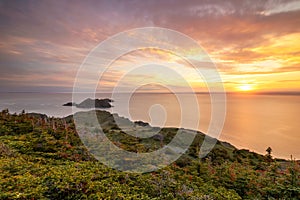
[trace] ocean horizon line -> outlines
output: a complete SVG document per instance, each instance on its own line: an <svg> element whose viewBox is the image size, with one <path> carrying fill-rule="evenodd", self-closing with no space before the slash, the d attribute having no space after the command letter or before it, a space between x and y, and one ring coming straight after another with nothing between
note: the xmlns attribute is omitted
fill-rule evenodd
<svg viewBox="0 0 300 200"><path fill-rule="evenodd" d="M0 94L24 94L28 93L29 94L73 94L71 93L80 94L113 94L113 92L67 92L47 92L29 91L0 91ZM264 92L235 92L229 91L231 92L225 92L227 94L234 94L253 95L300 95L300 91L282 91L274 92L270 91ZM133 94L211 94L222 94L223 92L193 92L195 93L189 92L173 92L175 93L169 92L136 92ZM130 92L119 92L116 94L128 94L132 92Z"/></svg>

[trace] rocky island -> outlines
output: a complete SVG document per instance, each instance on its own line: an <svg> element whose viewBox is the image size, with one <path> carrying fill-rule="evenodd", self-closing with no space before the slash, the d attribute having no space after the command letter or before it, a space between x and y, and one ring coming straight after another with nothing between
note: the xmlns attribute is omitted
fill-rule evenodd
<svg viewBox="0 0 300 200"><path fill-rule="evenodd" d="M112 107L111 103L114 101L111 99L106 98L104 99L93 99L89 98L85 100L78 104L74 102L69 102L62 105L65 106L76 106L78 108L110 108Z"/></svg>

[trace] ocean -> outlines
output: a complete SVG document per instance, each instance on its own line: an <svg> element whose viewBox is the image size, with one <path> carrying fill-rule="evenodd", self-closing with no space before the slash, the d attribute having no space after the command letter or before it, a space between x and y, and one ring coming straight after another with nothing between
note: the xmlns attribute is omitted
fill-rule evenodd
<svg viewBox="0 0 300 200"><path fill-rule="evenodd" d="M218 140L226 141L239 148L244 148L258 153L265 154L265 150L270 146L273 150L273 156L279 158L284 158L289 159L291 154L295 159L300 159L300 99L300 95L283 95L227 94L226 102L216 102L226 105L226 116L224 126ZM113 95L106 93L97 93L95 98L113 98L113 107L105 110L115 113L133 120L139 120L147 122L154 126L161 126L191 128L207 133L209 125L212 119L212 105L209 94L183 94L177 95L166 93L135 93L129 99L127 94L117 94ZM20 113L23 109L27 112L34 112L46 114L49 116L62 117L72 114L72 107L66 107L61 105L72 101L72 93L0 93L0 110L8 108L11 113ZM82 101L89 96L82 94Z"/></svg>

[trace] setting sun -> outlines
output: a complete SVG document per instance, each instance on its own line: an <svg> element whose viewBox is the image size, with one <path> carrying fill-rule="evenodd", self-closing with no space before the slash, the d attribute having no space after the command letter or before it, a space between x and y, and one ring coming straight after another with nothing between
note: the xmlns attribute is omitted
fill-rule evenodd
<svg viewBox="0 0 300 200"><path fill-rule="evenodd" d="M250 84L245 84L238 86L238 90L243 91L250 91L254 89L252 85Z"/></svg>

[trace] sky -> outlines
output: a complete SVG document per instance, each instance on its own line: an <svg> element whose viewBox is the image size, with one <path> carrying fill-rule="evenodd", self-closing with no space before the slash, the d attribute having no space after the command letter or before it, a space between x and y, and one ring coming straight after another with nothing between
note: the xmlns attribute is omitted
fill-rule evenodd
<svg viewBox="0 0 300 200"><path fill-rule="evenodd" d="M160 27L174 30L184 34L196 41L207 53L215 64L222 80L225 90L231 92L280 92L300 92L300 1L276 1L239 0L225 1L221 0L185 1L156 0L150 1L129 0L119 1L110 0L104 1L60 1L0 0L0 92L71 92L78 69L86 57L98 44L116 34L136 28L145 27ZM154 83L139 87L145 91L158 92L163 91L161 86L154 84L168 77L168 84L183 92L190 86L195 92L207 91L203 78L196 74L191 67L170 53L159 50L146 49L135 52L130 52L114 62L101 79L97 88L97 92L109 92L115 87L125 73L126 77L122 81L122 91L126 91L127 87L140 84L140 80L148 79ZM139 69L126 74L132 65L147 63L153 60L178 72L184 78L183 82L177 79L177 75L173 75L154 65L144 66ZM183 84L184 81L188 82L188 86Z"/></svg>

